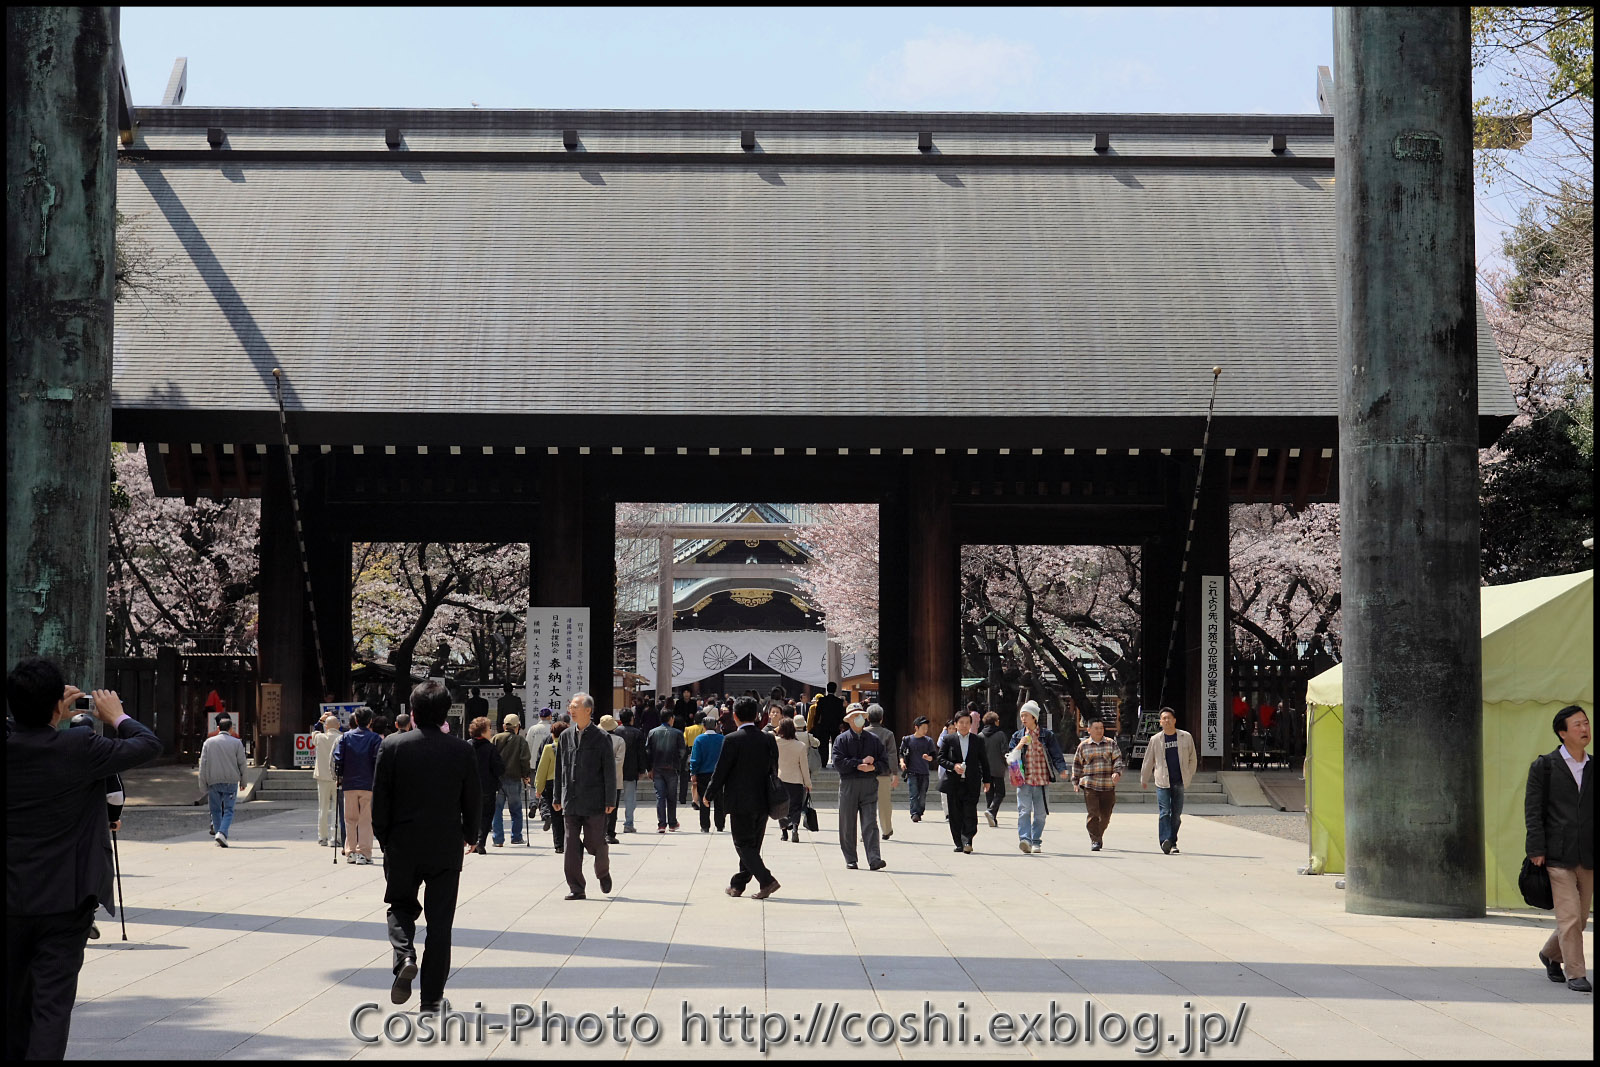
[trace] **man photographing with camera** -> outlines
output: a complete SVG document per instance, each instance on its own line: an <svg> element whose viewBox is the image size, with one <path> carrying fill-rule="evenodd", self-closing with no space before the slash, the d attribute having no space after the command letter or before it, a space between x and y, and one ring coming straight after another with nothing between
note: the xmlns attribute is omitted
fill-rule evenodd
<svg viewBox="0 0 1600 1067"><path fill-rule="evenodd" d="M6 738L7 985L6 1059L63 1059L85 945L111 856L104 778L150 761L162 751L154 732L125 715L117 693L97 689L91 697L92 712L117 735L111 738L90 730L58 730L59 723L73 715L83 692L65 682L56 664L32 657L19 663L7 677L7 704L17 728Z"/></svg>

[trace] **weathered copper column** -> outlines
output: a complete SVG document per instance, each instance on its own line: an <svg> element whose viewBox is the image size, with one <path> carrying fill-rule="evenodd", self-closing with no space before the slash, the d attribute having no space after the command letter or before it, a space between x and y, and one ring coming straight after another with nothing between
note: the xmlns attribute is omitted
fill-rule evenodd
<svg viewBox="0 0 1600 1067"><path fill-rule="evenodd" d="M1373 8L1338 8L1335 12L1337 211L1339 237L1340 461L1344 643L1347 911L1422 916L1476 916L1484 913L1476 355L1468 8Z"/></svg>
<svg viewBox="0 0 1600 1067"><path fill-rule="evenodd" d="M6 80L7 292L6 474L7 548L6 670L26 655L42 655L60 663L68 682L86 689L103 685L108 547L116 130L112 115L116 71L117 9L104 7L8 8Z"/></svg>

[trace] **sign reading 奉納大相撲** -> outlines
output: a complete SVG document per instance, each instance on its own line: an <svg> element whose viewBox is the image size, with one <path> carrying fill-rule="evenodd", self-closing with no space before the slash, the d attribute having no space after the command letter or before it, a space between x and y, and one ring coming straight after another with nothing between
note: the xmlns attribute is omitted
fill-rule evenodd
<svg viewBox="0 0 1600 1067"><path fill-rule="evenodd" d="M525 711L531 714L544 707L560 710L565 708L573 693L589 690L590 626L590 609L586 607L530 607L527 616L527 682Z"/></svg>

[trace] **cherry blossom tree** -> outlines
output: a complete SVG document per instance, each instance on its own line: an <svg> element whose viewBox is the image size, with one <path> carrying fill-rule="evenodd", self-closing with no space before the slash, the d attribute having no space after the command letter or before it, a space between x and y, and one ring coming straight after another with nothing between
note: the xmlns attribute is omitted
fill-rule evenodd
<svg viewBox="0 0 1600 1067"><path fill-rule="evenodd" d="M152 655L157 647L171 646L190 651L249 653L255 651L258 609L258 567L259 501L246 499L198 500L191 506L180 499L155 496L144 454L113 444L108 569L108 647L118 655Z"/></svg>
<svg viewBox="0 0 1600 1067"><path fill-rule="evenodd" d="M992 613L1000 622L1000 706L1011 707L1030 697L1061 719L1067 708L1046 678L1052 673L1079 707L1091 707L1107 687L1127 703L1136 694L1143 641L1139 611L1140 551L1130 546L967 546L961 551L962 625L960 639L965 663L983 675L987 657L981 625ZM1098 666L1101 680L1091 677L1090 668Z"/></svg>
<svg viewBox="0 0 1600 1067"><path fill-rule="evenodd" d="M818 504L818 521L806 527L805 540L814 557L802 572L811 602L823 612L828 633L845 644L865 646L876 656L878 645L879 561L879 520L877 504Z"/></svg>
<svg viewBox="0 0 1600 1067"><path fill-rule="evenodd" d="M397 686L404 689L418 655L478 666L481 675L505 661L506 653L493 631L493 619L505 610L523 619L528 601L529 552L527 543L402 543L370 542L352 546L352 608L354 651L359 659L383 658L396 668ZM518 660L525 652L525 637L519 628L511 647L512 677L518 676Z"/></svg>
<svg viewBox="0 0 1600 1067"><path fill-rule="evenodd" d="M1286 662L1300 659L1299 643L1319 638L1327 651L1336 654L1340 644L1340 567L1339 512L1336 504L1314 504L1298 511L1277 504L1236 505L1230 508L1230 608L1236 654L1263 653Z"/></svg>

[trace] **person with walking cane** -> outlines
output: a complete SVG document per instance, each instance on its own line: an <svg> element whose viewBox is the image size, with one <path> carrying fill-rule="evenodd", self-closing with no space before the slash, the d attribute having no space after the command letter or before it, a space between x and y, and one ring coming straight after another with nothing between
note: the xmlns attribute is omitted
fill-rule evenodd
<svg viewBox="0 0 1600 1067"><path fill-rule="evenodd" d="M120 903L114 903L112 895L112 878L115 874L117 886L120 890L120 871L116 843L116 833L120 828L121 813L125 802L125 793L119 774L113 773L104 779L107 816L113 848L113 868L106 872L98 898L101 906L111 915L119 916ZM85 712L75 715L70 721L70 728L94 730L96 720L93 714ZM91 922L88 935L89 939L98 939L101 935L98 924ZM123 940L127 941L125 916L120 916L122 921Z"/></svg>
<svg viewBox="0 0 1600 1067"><path fill-rule="evenodd" d="M327 846L330 842L342 836L333 824L335 819L335 801L339 790L332 766L333 751L338 739L338 717L331 712L327 712L318 724L319 728L311 737L314 755L313 777L316 783L318 796L317 827L318 846Z"/></svg>

